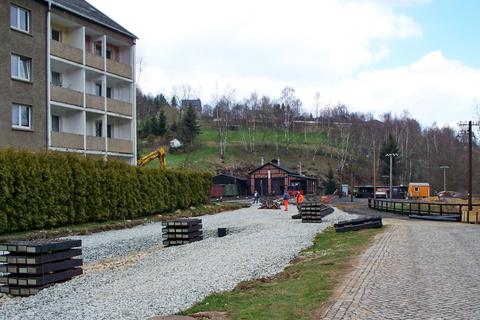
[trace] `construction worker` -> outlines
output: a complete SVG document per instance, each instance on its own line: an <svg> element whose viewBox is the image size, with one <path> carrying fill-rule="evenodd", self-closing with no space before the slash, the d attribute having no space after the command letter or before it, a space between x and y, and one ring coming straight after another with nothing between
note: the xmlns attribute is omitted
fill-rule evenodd
<svg viewBox="0 0 480 320"><path fill-rule="evenodd" d="M287 191L285 191L283 195L283 202L285 209L284 207L284 211L288 211L288 201L290 197Z"/></svg>
<svg viewBox="0 0 480 320"><path fill-rule="evenodd" d="M296 196L297 208L299 212L301 209L302 204L304 200L304 197L302 193L301 192L297 192Z"/></svg>

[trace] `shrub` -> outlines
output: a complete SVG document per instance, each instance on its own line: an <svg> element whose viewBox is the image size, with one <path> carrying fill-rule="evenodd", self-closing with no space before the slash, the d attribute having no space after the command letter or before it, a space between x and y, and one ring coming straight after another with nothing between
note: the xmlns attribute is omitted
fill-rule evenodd
<svg viewBox="0 0 480 320"><path fill-rule="evenodd" d="M201 204L207 201L211 184L211 176L205 173L176 169L154 169L134 167L119 161L87 158L73 154L49 152L35 153L25 151L3 150L0 154L0 233L13 232L61 226L67 224L76 224L121 219L131 219Z"/></svg>

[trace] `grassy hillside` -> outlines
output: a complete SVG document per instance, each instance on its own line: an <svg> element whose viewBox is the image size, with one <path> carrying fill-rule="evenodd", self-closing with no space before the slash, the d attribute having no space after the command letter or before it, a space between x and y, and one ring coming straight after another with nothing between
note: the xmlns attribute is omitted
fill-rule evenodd
<svg viewBox="0 0 480 320"><path fill-rule="evenodd" d="M334 166L335 160L326 155L328 150L333 148L327 146L325 134L320 132L307 132L306 143L303 131L290 133L290 146L288 154L286 150L283 132L269 128L257 129L255 136L256 148L255 152L250 152L247 142L249 138L248 132L244 129L229 131L225 162L220 162L219 137L217 128L202 126L200 134L197 139L197 144L194 149L183 153L169 153L166 158L168 167L185 167L204 170L214 173L221 168L254 167L260 165L262 156L266 162L276 158L276 140L278 139L278 149L281 162L294 169L301 160L303 170L312 175L325 174L328 169L329 165ZM141 156L159 147L159 143L143 141L139 141L139 149ZM314 162L313 157L315 148L319 148ZM148 166L158 166L158 161L153 161Z"/></svg>

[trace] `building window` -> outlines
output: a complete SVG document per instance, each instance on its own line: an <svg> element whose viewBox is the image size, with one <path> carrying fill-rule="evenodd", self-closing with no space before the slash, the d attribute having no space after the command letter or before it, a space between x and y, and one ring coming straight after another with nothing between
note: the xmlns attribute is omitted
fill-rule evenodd
<svg viewBox="0 0 480 320"><path fill-rule="evenodd" d="M116 59L115 58L114 51L112 48L107 48L106 51L106 58L112 60Z"/></svg>
<svg viewBox="0 0 480 320"><path fill-rule="evenodd" d="M112 138L113 130L113 129L112 125L107 125L107 136L108 138Z"/></svg>
<svg viewBox="0 0 480 320"><path fill-rule="evenodd" d="M60 132L60 117L56 115L52 115L52 131L55 132Z"/></svg>
<svg viewBox="0 0 480 320"><path fill-rule="evenodd" d="M106 94L107 98L110 98L111 100L112 96L113 91L111 87L107 87L106 90Z"/></svg>
<svg viewBox="0 0 480 320"><path fill-rule="evenodd" d="M11 75L13 78L30 81L31 77L31 59L29 58L13 54L11 56Z"/></svg>
<svg viewBox="0 0 480 320"><path fill-rule="evenodd" d="M62 74L58 72L52 71L51 74L51 84L55 86L62 87Z"/></svg>
<svg viewBox="0 0 480 320"><path fill-rule="evenodd" d="M95 136L98 137L102 137L102 132L103 124L102 120L99 120L95 121Z"/></svg>
<svg viewBox="0 0 480 320"><path fill-rule="evenodd" d="M97 83L95 85L95 95L100 96L102 96L102 85Z"/></svg>
<svg viewBox="0 0 480 320"><path fill-rule="evenodd" d="M102 47L101 43L95 43L94 46L94 54L98 56L102 56Z"/></svg>
<svg viewBox="0 0 480 320"><path fill-rule="evenodd" d="M61 31L56 30L52 29L52 40L59 41L57 42L62 42L62 35Z"/></svg>
<svg viewBox="0 0 480 320"><path fill-rule="evenodd" d="M23 105L14 103L13 105L12 103L12 127L17 128L27 129L31 129L31 106Z"/></svg>
<svg viewBox="0 0 480 320"><path fill-rule="evenodd" d="M11 4L10 9L10 24L11 28L28 33L30 30L29 31L30 19L30 11L16 6Z"/></svg>

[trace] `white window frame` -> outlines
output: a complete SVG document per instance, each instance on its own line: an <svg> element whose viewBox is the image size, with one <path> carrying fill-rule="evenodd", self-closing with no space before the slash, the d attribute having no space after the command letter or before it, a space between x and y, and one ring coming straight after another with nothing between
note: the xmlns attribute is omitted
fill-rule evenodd
<svg viewBox="0 0 480 320"><path fill-rule="evenodd" d="M32 107L28 105L25 105L16 103L12 103L11 109L12 115L11 122L12 120L12 128L17 129L31 130L32 128ZM22 110L26 110L28 114L28 126L22 124ZM14 113L17 112L18 124L14 124Z"/></svg>
<svg viewBox="0 0 480 320"><path fill-rule="evenodd" d="M16 22L17 26L15 26L11 25L11 19L10 22L10 27L15 30L26 33L30 33L30 20L31 14L30 10L23 8L13 4L10 4L10 15L13 7L16 11ZM26 24L26 30L25 30L20 27L21 25L21 14L22 12L26 13L27 17Z"/></svg>
<svg viewBox="0 0 480 320"><path fill-rule="evenodd" d="M14 79L30 82L32 77L32 59L27 57L12 53L11 56L11 69L12 67L12 60L14 57L18 59L16 63L16 71L17 75L14 75L14 71L12 68L11 73L11 77ZM22 78L24 77L19 76L21 72L21 63L20 63L23 59L27 62L26 66L27 68L26 72L27 74L27 78Z"/></svg>

